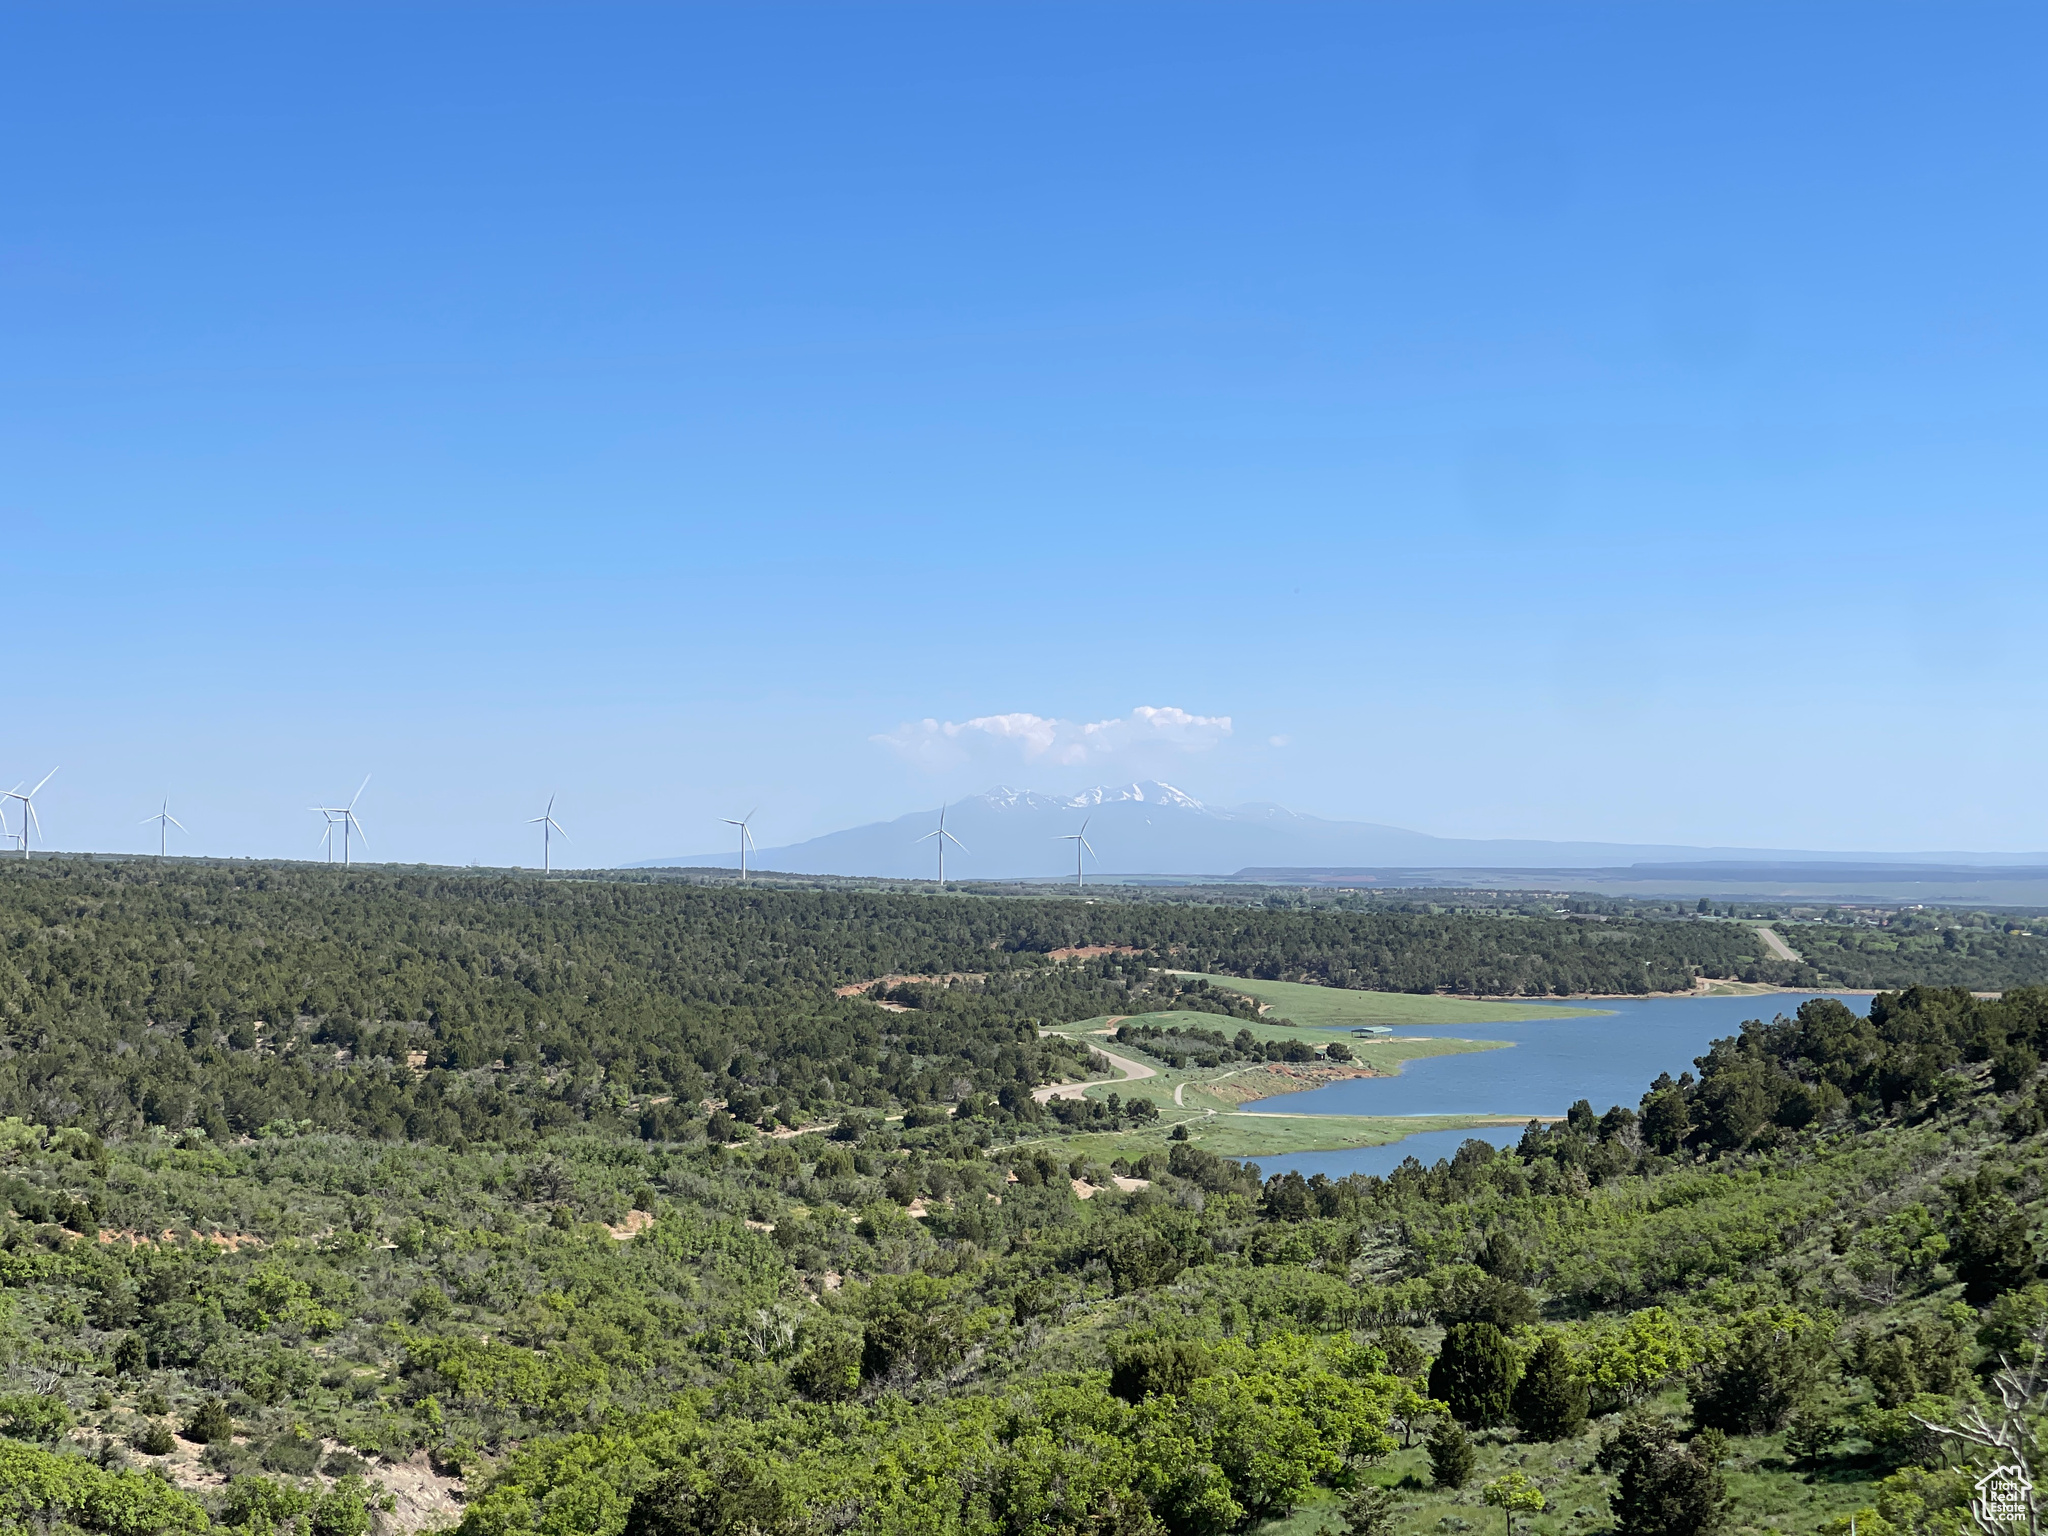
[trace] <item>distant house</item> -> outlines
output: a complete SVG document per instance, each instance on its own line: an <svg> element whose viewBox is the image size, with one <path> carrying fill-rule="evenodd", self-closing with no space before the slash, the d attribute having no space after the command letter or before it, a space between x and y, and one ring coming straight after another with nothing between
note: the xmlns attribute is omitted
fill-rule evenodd
<svg viewBox="0 0 2048 1536"><path fill-rule="evenodd" d="M1386 1036L1393 1034L1393 1028L1389 1026L1363 1026L1353 1028L1350 1032L1353 1037L1360 1037Z"/></svg>

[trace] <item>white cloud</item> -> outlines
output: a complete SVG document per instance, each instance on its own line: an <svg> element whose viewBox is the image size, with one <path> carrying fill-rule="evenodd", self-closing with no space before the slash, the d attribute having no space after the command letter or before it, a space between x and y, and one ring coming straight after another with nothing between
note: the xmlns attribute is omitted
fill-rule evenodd
<svg viewBox="0 0 2048 1536"><path fill-rule="evenodd" d="M872 738L920 767L941 770L991 758L1075 768L1135 757L1209 750L1233 733L1230 716L1200 716L1175 707L1138 706L1128 716L1093 722L1079 722L1019 712L978 717L960 723L930 719L907 723Z"/></svg>

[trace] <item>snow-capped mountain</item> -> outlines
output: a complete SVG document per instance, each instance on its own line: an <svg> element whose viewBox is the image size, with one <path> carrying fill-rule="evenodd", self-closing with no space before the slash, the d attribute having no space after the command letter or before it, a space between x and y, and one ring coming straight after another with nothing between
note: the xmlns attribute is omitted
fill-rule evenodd
<svg viewBox="0 0 2048 1536"><path fill-rule="evenodd" d="M1324 820L1272 804L1213 807L1168 784L1148 780L1063 796L999 787L948 806L945 825L965 847L949 846L945 864L948 878L984 879L1046 877L1073 874L1075 843L1063 839L1085 826L1094 853L1088 874L1191 876L1231 874L1242 870L1363 869L1575 869L1623 867L1637 863L1774 862L1786 861L1993 864L2044 862L2044 855L1880 854L1524 840L1444 838L1380 824ZM934 806L890 821L843 830L791 845L758 849L754 867L796 873L928 878L936 870L934 843L920 840L938 824ZM736 860L729 851L646 860L643 866L730 867Z"/></svg>
<svg viewBox="0 0 2048 1536"><path fill-rule="evenodd" d="M1208 810L1203 803L1172 786L1156 781L1140 781L1124 786L1100 786L1070 797L1061 797L999 786L971 799L993 808L1037 811L1050 810L1087 810L1110 804L1130 802L1200 811Z"/></svg>

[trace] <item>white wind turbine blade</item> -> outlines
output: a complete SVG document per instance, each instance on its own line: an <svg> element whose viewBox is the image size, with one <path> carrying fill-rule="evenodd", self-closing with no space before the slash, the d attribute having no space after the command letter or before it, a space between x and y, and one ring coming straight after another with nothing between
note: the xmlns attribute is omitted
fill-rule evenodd
<svg viewBox="0 0 2048 1536"><path fill-rule="evenodd" d="M187 831L182 825L174 816L170 816L166 813L164 819L168 821L170 825L177 827L182 832Z"/></svg>
<svg viewBox="0 0 2048 1536"><path fill-rule="evenodd" d="M569 834L556 822L549 818L548 825L552 827L555 833L563 836L565 840L569 840Z"/></svg>
<svg viewBox="0 0 2048 1536"><path fill-rule="evenodd" d="M1079 840L1081 848L1085 849L1090 855L1095 855L1095 851L1083 836Z"/></svg>
<svg viewBox="0 0 2048 1536"><path fill-rule="evenodd" d="M353 827L354 836L363 841L367 846L367 836L359 820L351 813L348 818Z"/></svg>
<svg viewBox="0 0 2048 1536"><path fill-rule="evenodd" d="M30 790L24 799L31 798L44 787L59 769L54 768L38 782L34 789Z"/></svg>
<svg viewBox="0 0 2048 1536"><path fill-rule="evenodd" d="M358 802L372 775L367 775L356 793L348 804L348 809L352 811L354 806Z"/></svg>
<svg viewBox="0 0 2048 1536"><path fill-rule="evenodd" d="M949 830L943 835L960 848L963 853L968 851L963 843L953 834Z"/></svg>

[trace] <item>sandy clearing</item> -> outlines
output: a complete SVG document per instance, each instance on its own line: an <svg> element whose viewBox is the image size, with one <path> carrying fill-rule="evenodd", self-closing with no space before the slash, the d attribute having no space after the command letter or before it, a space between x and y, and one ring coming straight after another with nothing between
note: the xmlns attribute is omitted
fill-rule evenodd
<svg viewBox="0 0 2048 1536"><path fill-rule="evenodd" d="M401 1463L368 1457L367 1481L392 1495L396 1509L378 1517L376 1529L397 1535L449 1529L463 1514L464 1479L460 1476L447 1476L434 1471L425 1452L420 1450ZM171 1453L157 1458L130 1451L133 1466L160 1470L175 1487L195 1491L212 1491L225 1485L226 1477L201 1463L204 1448L178 1437ZM350 1449L338 1440L321 1439L321 1456ZM311 1479L323 1488L332 1488L334 1479L318 1473ZM236 1436L236 1444L249 1445L248 1436Z"/></svg>
<svg viewBox="0 0 2048 1536"><path fill-rule="evenodd" d="M111 1244L125 1241L131 1249L140 1246L174 1245L183 1241L176 1230L166 1227L159 1238L127 1229L98 1229L97 1241L102 1244ZM210 1244L230 1252L239 1252L242 1247L265 1247L264 1240L253 1234L214 1231L202 1233L194 1230L189 1233L191 1240Z"/></svg>
<svg viewBox="0 0 2048 1536"><path fill-rule="evenodd" d="M910 984L952 983L962 981L978 981L986 979L986 973L949 973L942 975L903 974L892 973L872 980L842 985L833 989L836 996L849 997L864 993L874 988Z"/></svg>
<svg viewBox="0 0 2048 1536"><path fill-rule="evenodd" d="M627 1212L624 1221L619 1225L607 1225L607 1230L614 1240L627 1241L654 1226L655 1218L651 1212L635 1209Z"/></svg>

